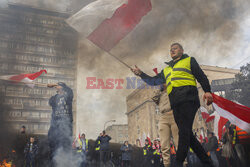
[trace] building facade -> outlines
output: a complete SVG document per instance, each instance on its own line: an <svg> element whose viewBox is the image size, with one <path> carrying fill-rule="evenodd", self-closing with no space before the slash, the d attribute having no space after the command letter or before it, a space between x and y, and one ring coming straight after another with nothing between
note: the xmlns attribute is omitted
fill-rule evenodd
<svg viewBox="0 0 250 167"><path fill-rule="evenodd" d="M64 20L71 15L69 14L35 8L18 4L9 4L8 8L4 9L0 9L0 66L0 75L7 75L38 72L42 69L46 69L48 73L42 75L36 79L36 82L45 84L63 82L73 89L74 93L76 89L76 71L77 55L76 51L77 43L77 33L66 24ZM28 87L22 84L11 83L6 81L0 81L0 90L4 97L4 103L10 107L9 118L10 123L18 130L23 124L29 133L40 134L46 134L50 125L51 112L51 108L48 104L49 98L56 93L56 90L45 87L37 86L33 88ZM75 116L75 102L74 100L73 109L73 113Z"/></svg>
<svg viewBox="0 0 250 167"><path fill-rule="evenodd" d="M121 143L121 144L125 142L123 141L128 141L128 125L126 124L118 124L120 125L114 124L116 125L111 125L109 126L105 129L106 133L107 134L112 138L110 142L117 143Z"/></svg>
<svg viewBox="0 0 250 167"><path fill-rule="evenodd" d="M157 89L148 87L151 89L138 89L134 91L129 95L128 95L126 100L127 104L127 110L128 126L128 130L129 142L136 145L136 140L138 139L142 140L147 136L153 139L159 138L159 134L158 132L159 128L158 126L160 114L159 109L152 99L157 93ZM210 82L217 82L213 80L221 79L234 78L235 74L239 73L239 70L224 68L212 66L206 66L202 65L201 67L207 76ZM198 111L194 121L193 128L198 137L202 130L205 134L208 129L213 131L213 123L205 124L199 111ZM199 83L197 87L198 87L201 105L205 107L208 111L212 111L212 108L205 105L202 99L203 91Z"/></svg>

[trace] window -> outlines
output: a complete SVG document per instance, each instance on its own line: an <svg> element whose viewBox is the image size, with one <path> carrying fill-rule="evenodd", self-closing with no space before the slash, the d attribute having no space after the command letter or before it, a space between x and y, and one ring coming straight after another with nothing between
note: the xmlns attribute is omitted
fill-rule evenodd
<svg viewBox="0 0 250 167"><path fill-rule="evenodd" d="M137 134L140 134L140 128L141 127L137 126Z"/></svg>
<svg viewBox="0 0 250 167"><path fill-rule="evenodd" d="M160 111L159 113L159 108L157 104L155 107L156 116L157 115L159 115Z"/></svg>

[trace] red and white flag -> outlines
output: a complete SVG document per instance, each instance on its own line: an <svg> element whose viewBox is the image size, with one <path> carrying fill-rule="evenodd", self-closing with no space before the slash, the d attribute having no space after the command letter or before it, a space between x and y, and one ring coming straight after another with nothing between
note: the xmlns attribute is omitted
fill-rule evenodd
<svg viewBox="0 0 250 167"><path fill-rule="evenodd" d="M216 112L218 111L216 111L213 113L214 117L214 134L220 139L221 139L225 129L225 125L228 121L229 120L221 116Z"/></svg>
<svg viewBox="0 0 250 167"><path fill-rule="evenodd" d="M215 112L211 114L210 114L208 118L207 118L205 122L207 123L210 122L215 119L215 117L216 113Z"/></svg>
<svg viewBox="0 0 250 167"><path fill-rule="evenodd" d="M249 107L238 104L231 101L223 98L212 93L214 102L213 101L213 106L216 112L220 115L220 119L222 119L221 124L222 124L224 124L223 126L220 128L222 129L224 125L226 125L223 123L226 122L228 120L233 124L244 130L249 133L250 133L250 109Z"/></svg>
<svg viewBox="0 0 250 167"><path fill-rule="evenodd" d="M104 50L108 52L122 39L130 32L135 28L137 24L141 21L142 17L146 15L152 9L151 0L98 0L86 6L66 21L67 23L96 45Z"/></svg>
<svg viewBox="0 0 250 167"><path fill-rule="evenodd" d="M11 75L0 76L0 79L9 81L18 82L24 83L28 85L29 86L33 87L35 85L31 83L34 81L32 80L34 80L38 77L43 73L46 73L47 75L47 71L45 70L40 70L39 72L28 74Z"/></svg>
<svg viewBox="0 0 250 167"><path fill-rule="evenodd" d="M200 109L202 117L206 122L207 119L210 115L206 108L202 106L201 105Z"/></svg>

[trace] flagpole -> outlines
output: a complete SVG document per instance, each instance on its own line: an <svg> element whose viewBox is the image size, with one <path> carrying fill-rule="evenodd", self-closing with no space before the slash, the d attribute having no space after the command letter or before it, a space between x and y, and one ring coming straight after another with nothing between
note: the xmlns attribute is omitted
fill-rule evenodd
<svg viewBox="0 0 250 167"><path fill-rule="evenodd" d="M34 82L28 82L18 81L14 81L6 79L4 79L0 78L0 80L8 81L14 83L19 83L29 85L30 84L34 84L34 85L47 87L47 84L40 83Z"/></svg>
<svg viewBox="0 0 250 167"><path fill-rule="evenodd" d="M131 68L128 64L124 62L120 59L108 51L106 51L107 53L118 61L124 65L128 68L131 69Z"/></svg>

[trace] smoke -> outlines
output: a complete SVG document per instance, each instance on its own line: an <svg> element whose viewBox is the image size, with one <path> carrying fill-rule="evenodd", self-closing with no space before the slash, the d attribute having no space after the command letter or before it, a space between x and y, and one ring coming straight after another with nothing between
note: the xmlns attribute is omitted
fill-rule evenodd
<svg viewBox="0 0 250 167"><path fill-rule="evenodd" d="M33 6L35 7L42 8L64 12L73 12L73 13L81 8L92 1L95 1L93 0L0 0L0 7L7 7L7 4L10 3L16 3Z"/></svg>
<svg viewBox="0 0 250 167"><path fill-rule="evenodd" d="M170 61L169 50L170 43L177 42L182 44L187 54L196 58L200 64L229 67L239 67L239 54L243 58L248 58L247 51L249 48L249 39L244 38L249 32L245 26L249 20L250 13L249 12L250 2L246 0L241 0L237 1L231 0L220 0L222 1L212 0L208 1L204 0L194 0L190 1L184 0L152 0L153 9L148 15L144 17L137 27L118 44L111 52L132 66L136 64L145 72L154 76L152 69L156 67L159 69L165 68L164 62ZM114 89L110 90L86 89L86 77L95 77L104 79L111 78L117 79L121 78L126 80L126 77L131 77L134 75L127 68L85 39L83 38L79 45L78 71L77 110L77 131L86 132L87 137L95 138L103 128L104 122L114 118L119 123L126 123L126 96L133 91L126 89L118 90ZM93 20L83 20L87 24ZM97 10L95 16L102 10ZM122 85L126 88L126 82ZM78 24L84 25L82 22ZM139 105L139 102L134 103Z"/></svg>
<svg viewBox="0 0 250 167"><path fill-rule="evenodd" d="M0 92L0 130L2 135L0 135L0 163L5 159L10 160L8 159L12 158L12 152L14 137L14 131L7 121L8 116L11 109L10 106L6 105L5 102L5 93L1 91ZM1 81L0 83L0 87L1 87L3 83Z"/></svg>

